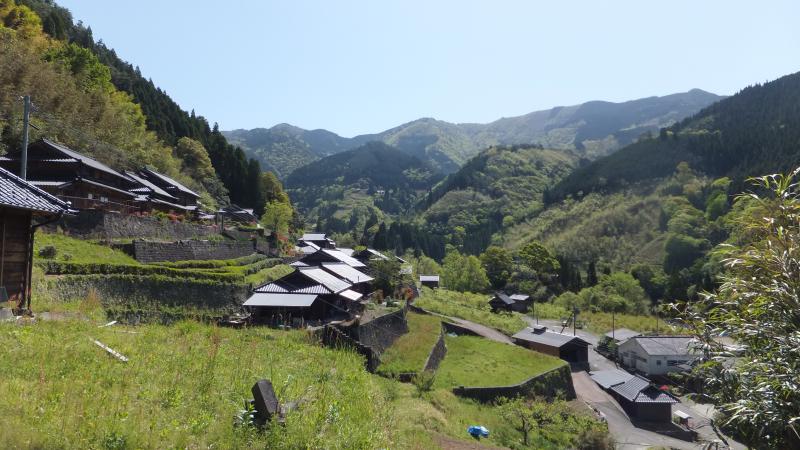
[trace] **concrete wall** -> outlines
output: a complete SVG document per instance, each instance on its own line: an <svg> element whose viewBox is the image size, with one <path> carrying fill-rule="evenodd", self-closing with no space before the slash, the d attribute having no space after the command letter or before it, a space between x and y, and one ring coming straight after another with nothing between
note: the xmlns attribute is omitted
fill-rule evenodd
<svg viewBox="0 0 800 450"><path fill-rule="evenodd" d="M111 239L133 237L143 237L168 240L187 239L212 235L217 233L216 227L182 222L174 222L167 220L162 220L152 217L142 217L95 210L85 210L74 216L65 216L58 222L47 228L54 231L56 227L62 228L67 234L78 236L87 239Z"/></svg>
<svg viewBox="0 0 800 450"><path fill-rule="evenodd" d="M356 341L334 326L327 325L317 331L322 344L331 348L349 348L365 357L365 367L369 372L374 373L380 362L379 354L371 348Z"/></svg>
<svg viewBox="0 0 800 450"><path fill-rule="evenodd" d="M233 259L247 256L255 252L252 241L196 241L156 242L140 240L136 240L132 243L134 259L143 263L149 263L163 261L214 260Z"/></svg>
<svg viewBox="0 0 800 450"><path fill-rule="evenodd" d="M446 333L453 333L460 336L461 335L476 336L480 337L481 335L472 330L459 325L454 323L448 322L443 321L442 324L443 328Z"/></svg>
<svg viewBox="0 0 800 450"><path fill-rule="evenodd" d="M551 398L562 394L567 401L576 398L569 365L564 365L529 379L519 384L507 386L483 387L458 387L453 389L454 393L462 397L474 399L483 402L489 402L494 401L502 397L511 398L518 396L529 396L533 395Z"/></svg>

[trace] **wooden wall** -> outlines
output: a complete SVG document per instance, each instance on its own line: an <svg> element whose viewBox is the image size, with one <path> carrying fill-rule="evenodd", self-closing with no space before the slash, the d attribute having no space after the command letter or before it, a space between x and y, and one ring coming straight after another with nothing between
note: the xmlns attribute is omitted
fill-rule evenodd
<svg viewBox="0 0 800 450"><path fill-rule="evenodd" d="M31 214L27 211L0 207L0 286L5 286L11 299L23 299L28 274Z"/></svg>

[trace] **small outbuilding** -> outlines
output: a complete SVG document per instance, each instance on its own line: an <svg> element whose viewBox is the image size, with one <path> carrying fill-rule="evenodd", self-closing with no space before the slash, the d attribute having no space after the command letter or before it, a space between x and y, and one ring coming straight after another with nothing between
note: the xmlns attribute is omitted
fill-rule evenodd
<svg viewBox="0 0 800 450"><path fill-rule="evenodd" d="M489 304L491 307L493 312L502 311L500 310L523 312L527 311L530 307L531 303L529 295L520 294L508 295L503 292L496 292L494 296L489 300Z"/></svg>
<svg viewBox="0 0 800 450"><path fill-rule="evenodd" d="M428 287L434 289L439 287L440 283L440 277L437 275L420 275L419 279L420 285Z"/></svg>
<svg viewBox="0 0 800 450"><path fill-rule="evenodd" d="M578 336L563 334L551 331L543 326L537 326L533 328L527 328L513 335L512 338L516 344L539 352L558 357L570 363L573 368L584 368L588 369L588 348L590 344Z"/></svg>
<svg viewBox="0 0 800 450"><path fill-rule="evenodd" d="M55 220L70 210L69 204L4 169L0 168L0 302L11 300L18 301L18 310L30 310L31 275L33 262L33 244L35 231L39 226Z"/></svg>
<svg viewBox="0 0 800 450"><path fill-rule="evenodd" d="M590 376L594 381L615 398L630 417L635 420L647 422L670 422L672 417L672 405L678 403L677 399L667 392L659 390L648 379L617 369L591 372Z"/></svg>

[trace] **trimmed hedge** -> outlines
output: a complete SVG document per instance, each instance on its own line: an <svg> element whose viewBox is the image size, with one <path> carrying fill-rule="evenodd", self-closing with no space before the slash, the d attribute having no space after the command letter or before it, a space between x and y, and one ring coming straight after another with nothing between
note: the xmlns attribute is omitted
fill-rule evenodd
<svg viewBox="0 0 800 450"><path fill-rule="evenodd" d="M223 260L197 260L170 262L165 261L153 263L151 265L181 269L191 268L206 269L220 268L234 266L246 266L267 258L267 256L262 254L254 253L254 254L235 259Z"/></svg>
<svg viewBox="0 0 800 450"><path fill-rule="evenodd" d="M101 263L77 263L50 261L38 261L36 265L40 267L49 275L109 275L113 274L147 276L159 275L171 278L184 278L232 283L243 282L245 275L238 273L232 273L205 271L185 269L179 269L168 267L148 265L120 265Z"/></svg>

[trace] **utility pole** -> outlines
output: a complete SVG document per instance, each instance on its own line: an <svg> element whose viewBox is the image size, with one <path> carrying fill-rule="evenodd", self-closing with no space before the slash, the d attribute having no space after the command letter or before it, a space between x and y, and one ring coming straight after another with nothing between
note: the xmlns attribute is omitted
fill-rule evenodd
<svg viewBox="0 0 800 450"><path fill-rule="evenodd" d="M31 101L29 94L23 97L24 108L23 121L23 134L21 154L20 176L23 180L26 179L27 165L27 157L29 134L30 111Z"/></svg>

